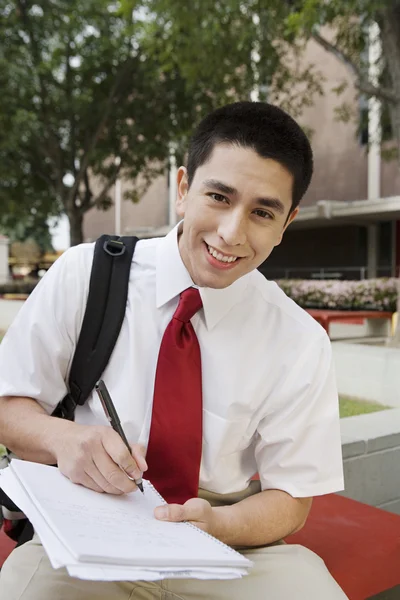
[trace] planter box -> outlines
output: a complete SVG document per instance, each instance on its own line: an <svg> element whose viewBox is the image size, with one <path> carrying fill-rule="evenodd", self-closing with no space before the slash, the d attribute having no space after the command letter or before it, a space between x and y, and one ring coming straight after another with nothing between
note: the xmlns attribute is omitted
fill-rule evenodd
<svg viewBox="0 0 400 600"><path fill-rule="evenodd" d="M341 495L399 514L400 513L400 409L393 409L341 419L342 448L344 461L345 491Z"/></svg>

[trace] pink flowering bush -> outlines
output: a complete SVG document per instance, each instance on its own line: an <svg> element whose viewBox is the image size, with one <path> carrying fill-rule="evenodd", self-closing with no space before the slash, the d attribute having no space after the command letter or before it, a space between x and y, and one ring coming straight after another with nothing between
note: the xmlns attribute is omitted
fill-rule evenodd
<svg viewBox="0 0 400 600"><path fill-rule="evenodd" d="M398 279L392 278L382 278L357 281L323 280L277 280L278 284L284 292L298 304L305 308L324 308L342 310L367 310L396 311Z"/></svg>

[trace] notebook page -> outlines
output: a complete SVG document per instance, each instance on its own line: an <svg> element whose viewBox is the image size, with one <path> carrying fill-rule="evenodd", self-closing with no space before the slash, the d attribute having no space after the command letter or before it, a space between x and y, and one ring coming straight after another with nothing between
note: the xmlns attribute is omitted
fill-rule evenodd
<svg viewBox="0 0 400 600"><path fill-rule="evenodd" d="M67 564L73 560L63 544L56 537L46 521L31 500L25 489L9 467L0 470L0 486L4 491L28 517L39 536L51 563L52 567L56 569Z"/></svg>
<svg viewBox="0 0 400 600"><path fill-rule="evenodd" d="M168 571L143 569L143 567L118 567L110 565L106 566L90 565L79 565L67 566L68 573L73 577L89 580L108 581L159 581L163 579L195 579L216 580L237 579L247 575L248 573L247 569L215 568L209 568L205 570L190 568L186 570L178 570Z"/></svg>
<svg viewBox="0 0 400 600"><path fill-rule="evenodd" d="M24 461L13 460L10 467L17 476L48 523L76 560L97 563L157 567L180 566L249 567L252 563L235 551L186 523L172 523L155 520L153 513L154 508L163 502L150 483L144 480L145 495L138 492L122 496L101 494L74 484L60 473L56 468Z"/></svg>
<svg viewBox="0 0 400 600"><path fill-rule="evenodd" d="M99 563L84 563L75 561L62 543L53 532L46 521L33 503L18 479L9 467L0 471L0 486L29 517L45 549L53 568L65 566L71 576L88 580L115 581L131 581L142 580L153 581L168 578L228 579L238 578L247 574L247 570L228 567L192 567L188 568L168 567L149 568L129 566L103 565Z"/></svg>

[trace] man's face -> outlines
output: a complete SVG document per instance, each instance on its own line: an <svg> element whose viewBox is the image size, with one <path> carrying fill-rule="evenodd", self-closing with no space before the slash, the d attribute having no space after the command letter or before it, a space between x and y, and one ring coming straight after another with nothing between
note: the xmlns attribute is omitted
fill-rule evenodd
<svg viewBox="0 0 400 600"><path fill-rule="evenodd" d="M270 254L274 247L280 243L285 229L298 213L297 208L288 218L292 201L293 176L276 160L261 158L253 149L224 144L217 144L208 162L197 168L189 190L185 168L181 167L178 173L178 188L177 211L179 216L184 217L183 231L179 239L179 248L182 259L194 283L200 287L225 288L247 273L257 268Z"/></svg>

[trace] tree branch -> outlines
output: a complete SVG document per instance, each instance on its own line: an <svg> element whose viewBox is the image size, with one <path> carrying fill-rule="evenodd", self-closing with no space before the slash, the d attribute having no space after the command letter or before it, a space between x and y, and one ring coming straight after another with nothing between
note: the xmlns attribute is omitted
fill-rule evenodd
<svg viewBox="0 0 400 600"><path fill-rule="evenodd" d="M115 78L114 83L111 88L108 96L102 117L93 136L84 152L84 154L80 168L75 180L74 186L71 191L75 195L80 184L89 165L91 154L97 143L108 121L114 102L116 99L120 84L125 78L127 72L132 64L134 59L132 57L128 58Z"/></svg>
<svg viewBox="0 0 400 600"><path fill-rule="evenodd" d="M379 99L392 103L396 103L400 101L400 99L392 89L375 86L367 80L364 77L357 66L345 53L332 43L318 33L314 32L312 35L312 39L327 51L335 56L341 63L345 65L352 75L354 79L355 87L361 92L369 96L373 96Z"/></svg>
<svg viewBox="0 0 400 600"><path fill-rule="evenodd" d="M116 167L115 171L112 176L107 182L102 190L98 195L98 196L93 199L90 204L90 208L95 206L99 204L106 196L113 185L114 185L117 178L121 169L121 163Z"/></svg>
<svg viewBox="0 0 400 600"><path fill-rule="evenodd" d="M90 183L88 175L88 171L86 170L84 175L85 193L84 198L82 202L85 207L90 205L91 198L93 197L93 194L90 187Z"/></svg>

